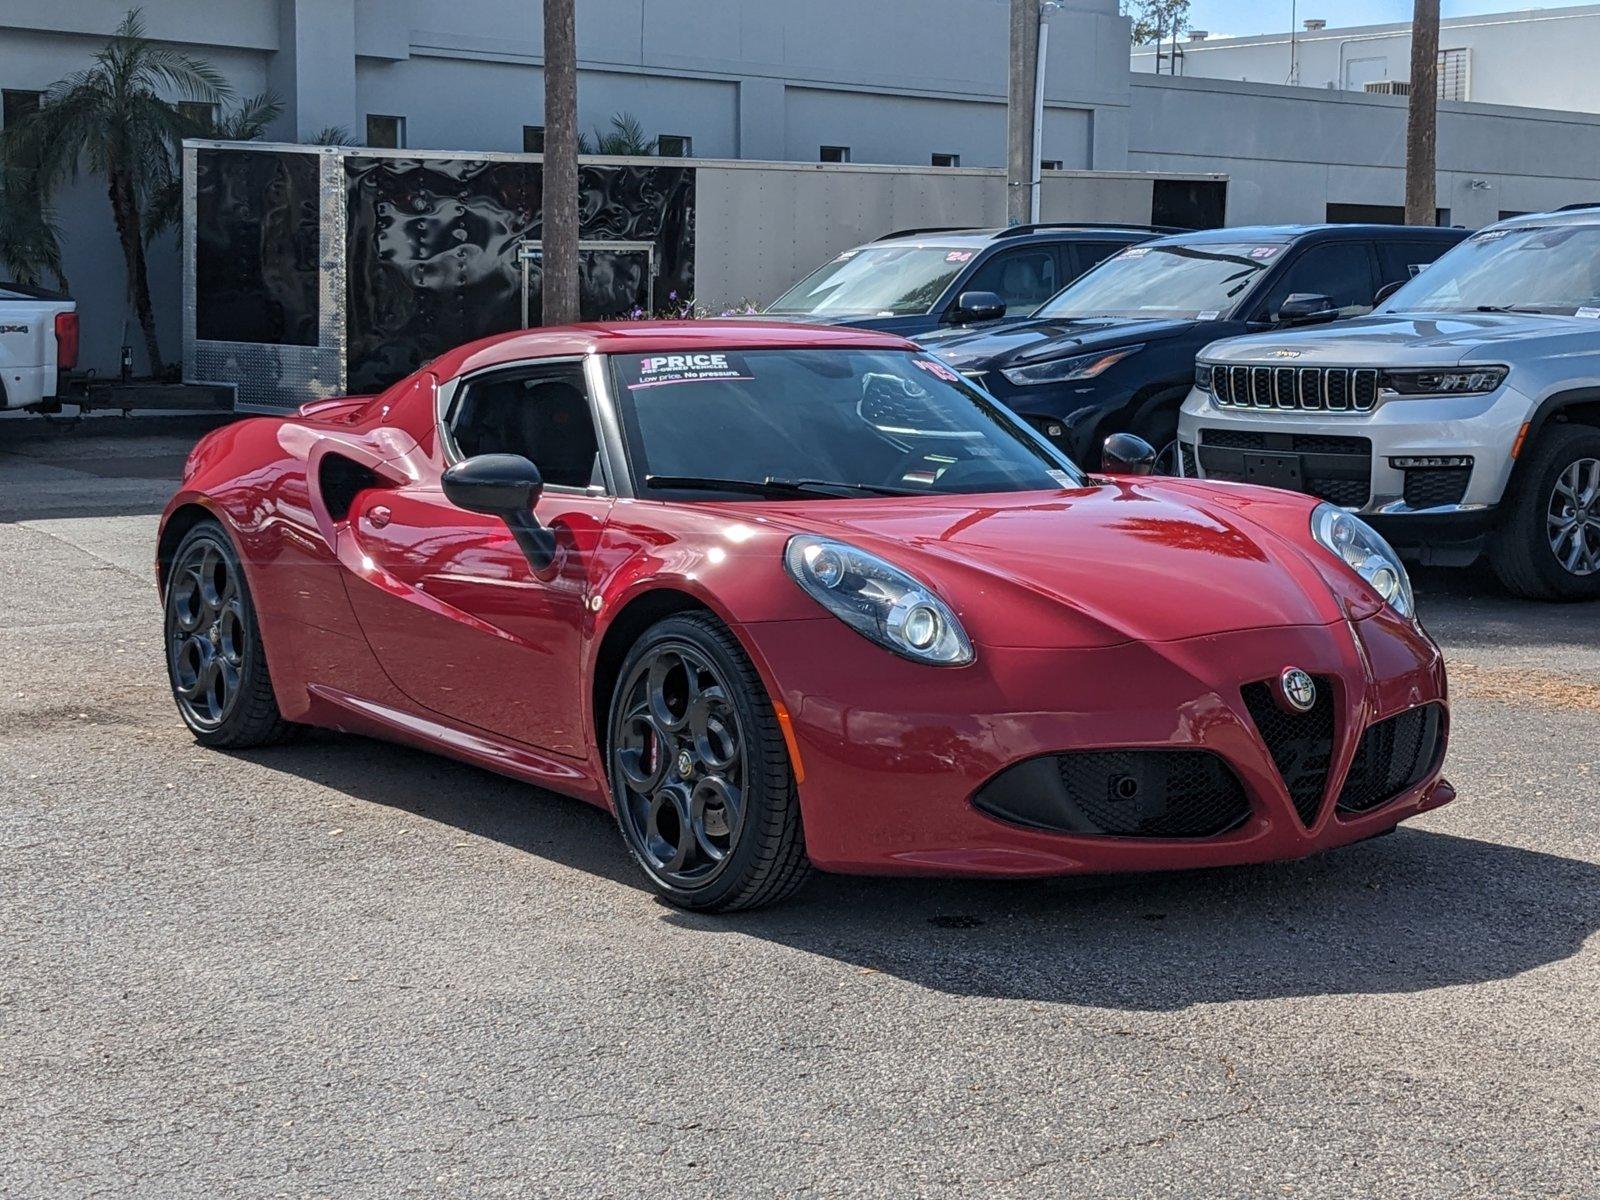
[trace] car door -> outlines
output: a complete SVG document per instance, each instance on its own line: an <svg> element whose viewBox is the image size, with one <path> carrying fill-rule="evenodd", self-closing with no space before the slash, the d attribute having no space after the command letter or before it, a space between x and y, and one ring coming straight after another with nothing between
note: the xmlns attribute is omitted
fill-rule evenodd
<svg viewBox="0 0 1600 1200"><path fill-rule="evenodd" d="M456 384L442 426L441 447L402 486L364 491L356 498L340 558L350 570L346 588L365 637L391 682L417 704L458 723L561 754L583 756L587 740L581 717L582 639L597 551L612 502L600 461L589 381L581 360L533 363L489 372ZM538 466L547 482L533 514L556 535L557 557L546 571L535 572L501 519L456 508L443 494L441 475L452 460L484 453L522 453Z"/></svg>
<svg viewBox="0 0 1600 1200"><path fill-rule="evenodd" d="M1365 240L1338 240L1312 244L1296 253L1267 286L1257 319L1271 321L1287 296L1302 293L1325 295L1331 299L1340 318L1361 315L1371 310L1378 285L1374 246Z"/></svg>
<svg viewBox="0 0 1600 1200"><path fill-rule="evenodd" d="M1053 245L1042 243L1002 250L993 254L976 268L969 279L960 286L960 292L985 291L996 293L1004 302L1008 319L1029 315L1060 288L1062 272Z"/></svg>

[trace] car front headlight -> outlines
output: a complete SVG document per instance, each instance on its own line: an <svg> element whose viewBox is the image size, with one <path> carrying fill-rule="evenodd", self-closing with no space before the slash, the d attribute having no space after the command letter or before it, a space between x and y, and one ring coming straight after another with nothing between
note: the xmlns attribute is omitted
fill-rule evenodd
<svg viewBox="0 0 1600 1200"><path fill-rule="evenodd" d="M1401 615L1411 619L1415 615L1414 596L1408 575L1397 554L1382 536L1367 523L1340 508L1325 503L1319 505L1311 514L1311 531L1314 538L1377 591L1384 600Z"/></svg>
<svg viewBox="0 0 1600 1200"><path fill-rule="evenodd" d="M1058 359L1002 370L1004 377L1014 385L1025 386L1057 383L1094 378L1112 366L1142 349L1142 344L1088 354Z"/></svg>
<svg viewBox="0 0 1600 1200"><path fill-rule="evenodd" d="M922 663L953 666L972 662L973 646L952 610L919 581L883 559L843 542L811 535L795 535L785 550L785 568L798 585L829 611L864 636L899 655Z"/></svg>
<svg viewBox="0 0 1600 1200"><path fill-rule="evenodd" d="M1504 382L1509 370L1502 366L1483 366L1454 369L1423 369L1385 370L1381 376L1381 388L1399 396L1429 396L1485 394L1495 391Z"/></svg>

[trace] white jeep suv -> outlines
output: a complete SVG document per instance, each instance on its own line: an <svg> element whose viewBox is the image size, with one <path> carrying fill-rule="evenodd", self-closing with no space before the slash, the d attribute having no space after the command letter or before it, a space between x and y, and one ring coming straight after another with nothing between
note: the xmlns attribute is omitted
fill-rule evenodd
<svg viewBox="0 0 1600 1200"><path fill-rule="evenodd" d="M1520 217L1480 230L1408 281L1367 316L1328 327L1232 338L1206 346L1196 362L1196 384L1180 414L1180 466L1185 475L1307 491L1364 516L1402 550L1427 562L1464 565L1486 550L1500 579L1517 594L1540 599L1600 598L1600 207Z"/></svg>

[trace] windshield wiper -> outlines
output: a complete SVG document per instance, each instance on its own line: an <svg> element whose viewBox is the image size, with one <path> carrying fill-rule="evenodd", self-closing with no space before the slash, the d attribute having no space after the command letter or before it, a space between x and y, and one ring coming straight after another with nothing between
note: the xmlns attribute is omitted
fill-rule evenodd
<svg viewBox="0 0 1600 1200"><path fill-rule="evenodd" d="M1520 305L1476 305L1474 311L1486 313L1517 313L1537 315L1549 315L1544 307Z"/></svg>
<svg viewBox="0 0 1600 1200"><path fill-rule="evenodd" d="M839 490L889 496L907 496L928 494L918 490L840 481L828 481L804 479L794 480L782 479L769 476L760 481L740 479L708 477L647 475L644 480L647 487L662 490L721 490L759 495L824 496L835 494Z"/></svg>

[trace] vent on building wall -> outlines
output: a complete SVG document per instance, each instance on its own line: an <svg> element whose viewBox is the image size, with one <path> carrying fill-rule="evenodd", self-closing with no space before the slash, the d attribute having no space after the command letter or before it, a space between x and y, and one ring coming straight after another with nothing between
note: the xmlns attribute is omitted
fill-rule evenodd
<svg viewBox="0 0 1600 1200"><path fill-rule="evenodd" d="M1438 99L1462 102L1470 98L1470 50L1466 48L1441 50L1438 55L1437 78ZM1412 87L1408 80L1381 80L1364 83L1363 89L1366 93L1402 96L1409 96Z"/></svg>

